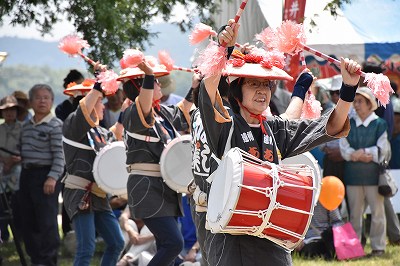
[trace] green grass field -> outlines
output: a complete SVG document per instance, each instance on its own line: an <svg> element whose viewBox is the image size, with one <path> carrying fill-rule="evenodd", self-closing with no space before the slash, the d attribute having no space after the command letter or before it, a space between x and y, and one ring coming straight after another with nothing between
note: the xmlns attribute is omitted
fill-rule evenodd
<svg viewBox="0 0 400 266"><path fill-rule="evenodd" d="M367 266L371 265L388 266L395 266L400 265L400 246L390 246L388 245L386 249L386 253L382 256L378 258L365 258L349 261L325 261L322 259L309 260L300 258L293 254L293 265L298 266L337 266L341 265L358 266ZM13 242L0 244L0 253L3 258L3 266L17 266L21 265ZM62 245L59 254L59 266L70 266L73 262L73 257L67 252L66 248ZM105 245L101 242L96 245L96 252L91 264L95 266L100 265L101 252ZM366 253L370 252L370 248L367 243L365 250ZM29 266L29 259L26 254L25 257Z"/></svg>

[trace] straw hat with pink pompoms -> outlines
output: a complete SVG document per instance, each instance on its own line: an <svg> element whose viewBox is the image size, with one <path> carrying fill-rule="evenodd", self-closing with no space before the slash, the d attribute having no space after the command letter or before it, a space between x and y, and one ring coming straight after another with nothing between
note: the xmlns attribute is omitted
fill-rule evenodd
<svg viewBox="0 0 400 266"><path fill-rule="evenodd" d="M125 82L131 79L143 78L145 74L138 66L141 62L146 61L151 66L154 72L155 77L159 77L167 75L170 73L165 65L159 64L157 58L150 56L145 56L140 50L136 49L125 49L123 57L120 61L120 65L122 69L119 76L117 80Z"/></svg>
<svg viewBox="0 0 400 266"><path fill-rule="evenodd" d="M76 97L81 96L85 96L93 87L96 81L92 79L86 79L82 82L83 83L77 84L74 82L69 83L63 93L66 95Z"/></svg>

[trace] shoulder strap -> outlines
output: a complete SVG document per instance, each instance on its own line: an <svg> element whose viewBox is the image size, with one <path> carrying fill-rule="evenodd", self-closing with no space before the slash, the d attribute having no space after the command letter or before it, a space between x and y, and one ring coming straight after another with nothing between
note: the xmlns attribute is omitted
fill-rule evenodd
<svg viewBox="0 0 400 266"><path fill-rule="evenodd" d="M147 136L135 133L130 132L126 130L125 129L125 133L129 136L135 139L136 139L148 142L159 142L160 140L160 138L158 137ZM158 135L157 131L155 130L157 135Z"/></svg>
<svg viewBox="0 0 400 266"><path fill-rule="evenodd" d="M67 144L74 147L81 149L88 150L93 150L93 148L87 145L71 140L66 138L67 137L62 136L62 141Z"/></svg>

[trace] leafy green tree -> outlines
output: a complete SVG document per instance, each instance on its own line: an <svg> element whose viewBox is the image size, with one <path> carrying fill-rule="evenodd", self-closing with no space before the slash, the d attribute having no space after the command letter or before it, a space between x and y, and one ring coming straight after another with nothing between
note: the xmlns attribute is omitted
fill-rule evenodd
<svg viewBox="0 0 400 266"><path fill-rule="evenodd" d="M5 16L11 16L12 24L26 26L32 24L37 24L43 35L50 32L54 24L61 19L61 15L67 15L67 19L72 22L78 33L83 35L90 45L89 57L111 66L118 59L122 57L122 53L126 48L137 47L143 48L156 33L149 31L149 25L153 18L158 15L167 22L170 18L173 7L179 4L185 8L186 18L181 21L175 22L184 32L193 26L193 18L198 18L204 23L211 25L210 14L218 13L220 1L206 0L84 0L72 0L68 1L52 0L1 0L0 5L0 20ZM352 0L333 0L326 6L332 14L336 14L336 9L344 3L348 3Z"/></svg>
<svg viewBox="0 0 400 266"><path fill-rule="evenodd" d="M184 31L189 29L192 25L194 17L198 17L205 23L210 23L209 14L217 10L218 4L211 0L194 0L190 1L180 0L73 0L69 1L51 0L2 0L0 6L0 17L11 16L12 24L26 26L32 24L37 24L43 35L49 33L56 22L60 20L60 15L67 14L67 19L72 22L76 29L91 46L89 50L89 57L110 66L118 59L122 57L122 53L126 48L137 47L143 48L145 43L149 43L150 38L158 33L148 31L151 20L157 15L166 21L170 18L173 7L179 4L185 7L185 11L188 19L174 22Z"/></svg>

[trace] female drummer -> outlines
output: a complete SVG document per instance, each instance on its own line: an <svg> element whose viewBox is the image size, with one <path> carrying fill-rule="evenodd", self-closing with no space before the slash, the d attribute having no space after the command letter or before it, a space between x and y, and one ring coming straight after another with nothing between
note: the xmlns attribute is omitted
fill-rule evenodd
<svg viewBox="0 0 400 266"><path fill-rule="evenodd" d="M63 125L63 145L65 157L67 174L63 181L65 184L65 188L63 196L64 205L73 225L75 231L77 243L74 265L90 265L90 261L95 251L95 245L96 231L104 239L106 246L104 254L102 258L101 265L116 265L119 257L124 247L124 241L119 224L110 206L106 193L99 188L95 182L92 171L93 164L96 156L96 153L108 143L115 140L113 132L99 126L99 121L102 119L104 106L102 102L103 98L103 93L99 83L84 81L83 83L66 89L67 94L78 96L87 94L79 103L77 110L69 115ZM121 124L117 128L122 128Z"/></svg>
<svg viewBox="0 0 400 266"><path fill-rule="evenodd" d="M157 252L148 265L152 266L173 265L174 260L183 249L183 239L178 226L177 217L182 215L181 196L167 186L161 177L159 161L166 144L176 137L175 131L188 131L188 125L189 111L192 105L190 91L187 97L175 106L168 106L159 105L158 101L162 96L161 89L155 76L162 74L144 61L137 66L144 73L144 78L137 82L137 80L131 80L132 85L140 91L134 103L125 110L123 117L123 123L125 130L125 140L127 147L127 162L130 173L127 186L128 190L128 204L130 208L132 217L143 220L145 224L156 238Z"/></svg>
<svg viewBox="0 0 400 266"><path fill-rule="evenodd" d="M231 78L229 102L232 108L230 114L223 105L217 90L220 76L213 76L205 78L199 93L199 107L203 124L211 150L218 158L222 158L226 145L233 147L238 147L264 161L278 163L278 156L284 158L289 157L305 152L322 143L347 135L349 130L349 124L347 116L351 103L354 99L359 77L355 72L360 69L360 65L350 59L341 59L341 71L343 78L341 97L335 109L326 115L314 120L286 120L276 116L266 120L262 113L268 106L271 98L271 89L276 79L286 79L290 78L282 69L266 65L245 63L241 66L237 66L228 74ZM264 238L246 235L216 234L206 240L206 249L208 253L208 261L210 265L228 265L232 266L253 265L292 265L291 256L285 249ZM235 44L239 25L231 19L219 36L220 43L226 42L231 48ZM230 138L229 131L233 125L233 133ZM215 164L211 166L211 173L215 170L216 166Z"/></svg>

